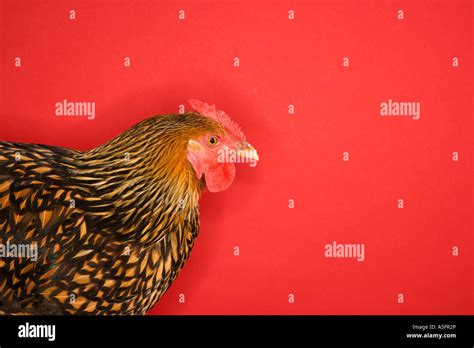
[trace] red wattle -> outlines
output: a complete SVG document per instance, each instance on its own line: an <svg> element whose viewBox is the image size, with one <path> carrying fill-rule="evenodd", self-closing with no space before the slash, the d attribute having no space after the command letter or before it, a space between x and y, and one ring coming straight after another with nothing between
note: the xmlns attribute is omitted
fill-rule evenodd
<svg viewBox="0 0 474 348"><path fill-rule="evenodd" d="M219 192L227 189L232 183L235 177L235 167L234 163L220 163L218 164L214 164L208 167L204 174L205 176L206 185L210 192Z"/></svg>

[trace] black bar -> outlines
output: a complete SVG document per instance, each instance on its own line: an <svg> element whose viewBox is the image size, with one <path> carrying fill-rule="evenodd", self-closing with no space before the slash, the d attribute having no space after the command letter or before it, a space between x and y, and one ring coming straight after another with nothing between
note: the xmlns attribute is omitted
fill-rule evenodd
<svg viewBox="0 0 474 348"><path fill-rule="evenodd" d="M133 345L158 344L226 344L233 343L284 344L289 345L309 343L330 344L402 344L431 346L436 345L462 345L472 347L474 343L474 316L468 316L152 316L134 317L38 316L1 316L0 321L0 346L5 348L9 345L41 343L68 344L128 344ZM19 326L27 323L36 325L55 324L55 342L49 342L47 338L18 338ZM431 335L436 334L447 334L452 337L433 338L435 337L409 338L407 334Z"/></svg>

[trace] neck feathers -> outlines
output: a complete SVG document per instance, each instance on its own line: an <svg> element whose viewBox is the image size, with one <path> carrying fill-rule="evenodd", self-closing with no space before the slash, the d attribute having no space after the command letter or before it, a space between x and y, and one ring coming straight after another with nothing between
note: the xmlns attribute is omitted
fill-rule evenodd
<svg viewBox="0 0 474 348"><path fill-rule="evenodd" d="M105 144L79 156L75 178L87 183L93 193L90 198L92 205L102 207L99 211L93 210L98 216L100 227L112 230L121 234L126 241L134 241L147 245L157 242L170 230L178 229L190 221L195 221L198 215L198 203L203 185L202 181L197 179L186 155L188 141L197 131L185 123L187 116L192 122L204 118L194 114L184 115L167 115L147 119Z"/></svg>

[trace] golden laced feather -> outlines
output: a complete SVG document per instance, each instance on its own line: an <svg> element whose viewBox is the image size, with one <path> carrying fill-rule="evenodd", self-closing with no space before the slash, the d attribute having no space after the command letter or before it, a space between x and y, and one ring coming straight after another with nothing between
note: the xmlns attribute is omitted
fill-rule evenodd
<svg viewBox="0 0 474 348"><path fill-rule="evenodd" d="M37 262L25 257L19 258L0 257L0 312L12 314L19 313L47 314L51 313L106 314L144 314L156 303L179 273L188 257L199 230L198 203L203 183L198 181L186 157L187 141L208 132L223 133L223 127L215 120L192 113L158 116L143 121L104 145L85 153L58 147L0 142L0 244L26 244L38 249Z"/></svg>

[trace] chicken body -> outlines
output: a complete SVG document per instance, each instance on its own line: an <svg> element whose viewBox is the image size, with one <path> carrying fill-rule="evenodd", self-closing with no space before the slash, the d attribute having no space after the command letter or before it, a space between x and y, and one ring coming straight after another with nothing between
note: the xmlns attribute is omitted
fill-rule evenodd
<svg viewBox="0 0 474 348"><path fill-rule="evenodd" d="M0 257L0 312L8 314L145 314L165 292L181 270L189 255L199 231L199 218L198 201L206 180L197 178L187 158L187 146L189 139L211 131L220 134L226 131L218 122L195 113L158 116L145 120L104 145L87 153L58 147L0 142L0 245L26 245L37 252L35 261L30 257Z"/></svg>

